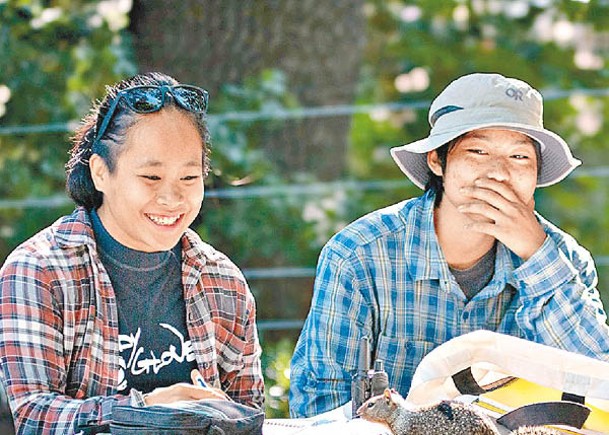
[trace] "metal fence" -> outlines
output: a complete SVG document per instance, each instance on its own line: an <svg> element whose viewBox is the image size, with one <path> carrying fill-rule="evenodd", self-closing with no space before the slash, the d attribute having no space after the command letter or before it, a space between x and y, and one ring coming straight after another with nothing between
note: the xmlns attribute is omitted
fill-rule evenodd
<svg viewBox="0 0 609 435"><path fill-rule="evenodd" d="M274 197L285 195L294 196L298 195L305 196L320 195L340 191L388 191L404 188L404 179L399 180L339 181L302 184L290 184L279 186L247 186L235 188L225 188L206 191L206 198L229 199L244 199ZM430 101L416 101L405 103L392 103L372 105L345 105L256 112L235 112L209 115L210 122L239 121L245 122L256 121L311 118L352 115L359 113L372 113L379 110L390 111L398 111L408 109L421 109L429 107ZM309 278L315 276L315 267L289 267L263 268L242 270L248 280L261 279ZM64 207L72 203L66 195L59 195L44 198L0 199L0 209L26 209L41 208L48 209ZM5 126L0 128L0 136L48 133L65 133L73 131L76 126L76 122L66 122L40 125ZM574 89L576 90L543 92L545 101L566 98L575 94L602 97L609 96L609 89ZM303 320L278 319L276 320L258 320L259 330L284 330L301 328ZM609 178L609 165L578 169L571 177ZM609 254L594 257L598 267L609 267Z"/></svg>

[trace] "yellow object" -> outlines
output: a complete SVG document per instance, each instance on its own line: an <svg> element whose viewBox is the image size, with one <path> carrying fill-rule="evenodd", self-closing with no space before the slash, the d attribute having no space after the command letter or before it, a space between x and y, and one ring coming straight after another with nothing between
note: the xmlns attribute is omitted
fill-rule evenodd
<svg viewBox="0 0 609 435"><path fill-rule="evenodd" d="M538 403L560 401L563 395L585 397L585 405L591 409L582 429L573 429L558 425L557 429L566 433L590 435L609 435L609 362L576 353L511 336L490 331L479 330L452 339L434 349L423 358L414 373L410 389L405 400L410 405L421 406L461 397L468 401L477 400L477 405L485 409L490 416L495 418L521 407ZM491 388L500 384L505 380L514 380L494 390Z"/></svg>
<svg viewBox="0 0 609 435"><path fill-rule="evenodd" d="M516 379L505 386L479 396L476 405L501 415L513 409L533 403L555 401L561 400L562 392L551 388L545 387L523 379ZM592 410L581 431L576 432L559 428L566 433L599 434L609 434L609 412L599 408L592 403L587 402L584 404Z"/></svg>

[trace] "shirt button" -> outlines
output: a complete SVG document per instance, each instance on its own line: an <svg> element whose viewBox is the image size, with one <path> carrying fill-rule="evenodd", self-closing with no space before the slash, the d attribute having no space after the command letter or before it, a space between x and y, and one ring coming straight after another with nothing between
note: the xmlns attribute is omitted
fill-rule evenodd
<svg viewBox="0 0 609 435"><path fill-rule="evenodd" d="M469 312L464 312L462 315L463 320L466 321L468 320L469 316Z"/></svg>

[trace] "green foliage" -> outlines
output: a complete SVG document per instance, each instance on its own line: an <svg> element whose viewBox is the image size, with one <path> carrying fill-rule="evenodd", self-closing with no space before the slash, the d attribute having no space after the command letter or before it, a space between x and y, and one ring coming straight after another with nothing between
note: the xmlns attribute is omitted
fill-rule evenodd
<svg viewBox="0 0 609 435"><path fill-rule="evenodd" d="M275 172L262 151L261 139L263 135L260 122L255 120L230 119L229 114L239 112L254 112L271 113L280 110L298 107L296 99L288 90L285 75L279 70L265 70L259 76L247 78L243 84L234 84L228 83L222 86L219 95L210 102L210 113L220 115L210 118L210 129L213 134L212 140L214 145L213 171L211 183L217 187L223 185L244 185L263 179L273 182L273 176ZM277 122L266 123L266 128L273 128Z"/></svg>
<svg viewBox="0 0 609 435"><path fill-rule="evenodd" d="M565 182L537 192L537 208L548 218L572 234L596 256L609 256L609 239L597 236L607 231L609 208L606 174L603 178L576 178L587 168L609 165L608 148L605 139L609 133L609 124L601 121L609 116L608 97L603 95L590 97L574 90L609 89L609 81L605 61L609 48L603 40L609 21L609 4L605 2L581 2L567 0L552 2L472 0L397 1L370 0L367 7L369 38L358 101L367 104L401 101L405 108L400 111L355 116L353 122L350 161L353 174L363 178L394 178L400 176L389 156L389 148L425 137L429 130L426 119L428 104L449 82L461 75L473 72L496 72L525 80L542 91L546 97L545 125L566 139L576 154L586 164ZM601 276L599 288L607 305L609 300L609 267L599 267ZM424 83L419 87L400 89L399 78L417 78ZM557 91L567 92L571 95L555 95ZM417 192L408 190L406 196Z"/></svg>
<svg viewBox="0 0 609 435"><path fill-rule="evenodd" d="M212 172L206 184L209 193L217 188L236 189L247 186L270 190L274 194L221 200L208 195L202 209L202 220L195 226L204 239L228 254L241 268L291 266L312 268L322 245L338 228L372 210L421 193L406 180L390 157L389 148L425 137L429 130L426 118L430 100L454 78L475 71L494 71L528 81L546 94L545 125L563 136L585 163L584 168L609 166L606 139L609 133L607 96L578 94L553 96L556 92L583 89L609 89L609 74L605 64L609 48L605 42L609 19L608 2L499 0L368 0L365 9L368 39L360 72L356 102L362 104L403 103L402 110L381 109L353 116L348 155L343 156L349 163L348 179L364 181L403 180L403 188L391 190L327 190L305 195L293 195L264 150L264 141L283 120L269 120L277 110L299 107L290 90L292 86L280 71L268 70L241 83L226 83L211 100ZM93 100L103 94L103 86L137 72L126 28L131 1L102 2L89 0L0 0L0 128L44 124L57 126L44 133L25 132L0 135L0 199L48 197L62 193L68 145L66 121L81 118ZM596 256L609 256L609 238L603 236L609 228L609 195L607 177L571 177L558 185L538 191L537 208L548 218L573 235ZM263 361L267 385L267 416L287 417L287 370L294 340L265 341ZM0 209L0 259L4 259L12 247L72 208L55 209ZM308 302L301 282L285 282L285 290L298 290L297 297L282 296L284 288L276 289L268 282L251 280L261 316L289 317ZM609 266L599 266L601 293L609 307ZM315 183L314 170L292 177L289 182ZM268 113L269 119L260 120L234 115L243 112ZM285 306L276 302L285 298ZM304 283L310 291L311 281Z"/></svg>
<svg viewBox="0 0 609 435"><path fill-rule="evenodd" d="M303 204L301 199L282 194L242 199L206 199L203 204L201 224L196 227L203 238L225 252L242 267L259 267L265 265L310 264L316 260L309 247L312 225L302 220ZM261 141L265 133L274 128L274 124L266 122L263 126L259 121L235 121L224 115L242 111L255 112L271 112L296 107L297 103L295 97L289 93L283 72L269 70L247 80L242 84L228 84L223 86L217 98L211 102L211 113L220 115L210 117L210 128L213 138L212 173L207 183L210 188L247 186L253 184L259 188L276 189L285 184L286 180L282 179L262 150Z"/></svg>
<svg viewBox="0 0 609 435"><path fill-rule="evenodd" d="M67 159L67 141L65 122L82 116L88 108L92 99L102 93L104 85L136 72L128 40L121 30L128 24L127 14L130 10L114 7L111 11L102 9L95 1L21 1L0 2L0 20L2 24L0 31L0 84L10 91L10 99L4 103L5 114L0 117L0 126L27 126L41 124L56 126L45 133L0 135L0 199L14 198L18 199L52 196L63 190L65 180L64 165ZM9 249L55 219L62 210L0 210L0 231L8 246L0 246L0 257L5 258Z"/></svg>
<svg viewBox="0 0 609 435"><path fill-rule="evenodd" d="M290 360L293 352L294 344L289 340L283 339L274 343L270 343L264 346L264 352L262 356L262 366L264 367L265 387L265 410L267 418L285 418L289 416L288 401Z"/></svg>

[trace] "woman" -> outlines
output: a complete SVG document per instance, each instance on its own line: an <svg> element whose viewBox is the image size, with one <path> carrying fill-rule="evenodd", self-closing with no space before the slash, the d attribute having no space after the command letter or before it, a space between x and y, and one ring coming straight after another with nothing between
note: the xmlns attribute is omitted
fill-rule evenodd
<svg viewBox="0 0 609 435"><path fill-rule="evenodd" d="M136 76L107 89L107 95L87 116L73 138L71 158L67 166L67 189L78 208L21 245L9 256L0 272L0 375L8 395L18 433L72 433L108 424L115 404L141 406L207 398L222 398L261 408L264 398L254 299L241 272L226 256L212 248L188 228L199 213L204 193L203 181L209 170L209 136L205 115L209 95L202 89L181 84L164 74L151 73ZM192 374L199 376L199 382L189 383Z"/></svg>

